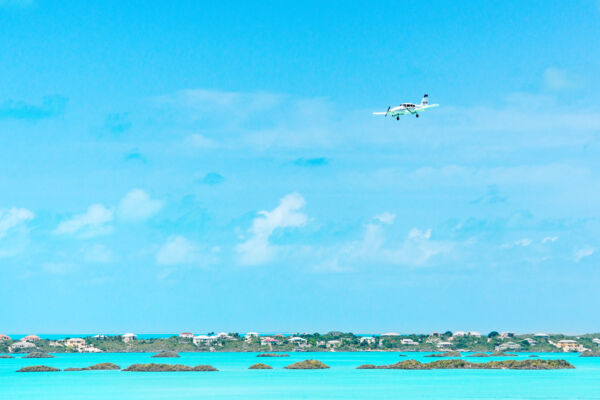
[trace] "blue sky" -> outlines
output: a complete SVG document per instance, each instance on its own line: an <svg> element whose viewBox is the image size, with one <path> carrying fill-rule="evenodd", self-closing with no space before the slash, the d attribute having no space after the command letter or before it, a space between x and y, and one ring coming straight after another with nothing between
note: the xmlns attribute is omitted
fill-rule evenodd
<svg viewBox="0 0 600 400"><path fill-rule="evenodd" d="M597 331L600 242L600 3L594 1L562 2L523 1L484 4L444 1L410 3L274 2L221 2L218 6L193 2L64 2L0 0L0 245L0 330L6 333L276 331L428 332L432 330ZM418 102L425 92L442 107L401 122L370 115L404 101Z"/></svg>

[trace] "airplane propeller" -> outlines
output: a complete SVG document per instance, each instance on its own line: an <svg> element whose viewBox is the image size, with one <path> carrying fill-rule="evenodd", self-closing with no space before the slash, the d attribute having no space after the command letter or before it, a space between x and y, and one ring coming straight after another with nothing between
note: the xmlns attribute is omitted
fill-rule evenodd
<svg viewBox="0 0 600 400"><path fill-rule="evenodd" d="M389 113L391 108L391 107L392 106L388 106L388 108L386 112L385 116L386 118Z"/></svg>

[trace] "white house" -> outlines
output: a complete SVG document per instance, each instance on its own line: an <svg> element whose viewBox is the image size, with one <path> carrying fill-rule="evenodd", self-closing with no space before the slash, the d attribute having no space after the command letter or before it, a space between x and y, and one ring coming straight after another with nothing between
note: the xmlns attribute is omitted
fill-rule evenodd
<svg viewBox="0 0 600 400"><path fill-rule="evenodd" d="M375 343L376 339L373 337L362 337L361 336L360 341L361 344L365 342L370 345Z"/></svg>
<svg viewBox="0 0 600 400"><path fill-rule="evenodd" d="M381 336L389 337L393 337L402 336L399 333L393 332L389 332L385 333L382 333Z"/></svg>
<svg viewBox="0 0 600 400"><path fill-rule="evenodd" d="M416 342L409 338L406 338L401 340L401 344L406 345L418 345L418 342Z"/></svg>
<svg viewBox="0 0 600 400"><path fill-rule="evenodd" d="M521 348L521 346L520 345L513 342L508 342L500 345L495 348L496 351L513 350L520 350Z"/></svg>
<svg viewBox="0 0 600 400"><path fill-rule="evenodd" d="M10 346L9 349L10 352L17 352L21 350L30 349L32 349L36 347L33 343L25 341L22 341L15 343Z"/></svg>
<svg viewBox="0 0 600 400"><path fill-rule="evenodd" d="M522 340L526 342L531 346L538 344L536 343L538 342L531 338L526 338Z"/></svg>
<svg viewBox="0 0 600 400"><path fill-rule="evenodd" d="M8 335L2 334L0 334L0 341L10 341L11 339Z"/></svg>
<svg viewBox="0 0 600 400"><path fill-rule="evenodd" d="M249 332L245 334L246 341L247 340L249 340L253 338L258 338L259 336L260 335L256 332Z"/></svg>
<svg viewBox="0 0 600 400"><path fill-rule="evenodd" d="M454 344L451 342L446 342L440 341L442 342L439 342L435 345L439 348L445 348L452 347Z"/></svg>
<svg viewBox="0 0 600 400"><path fill-rule="evenodd" d="M341 346L342 342L339 340L331 340L326 342L326 347L328 348L332 348Z"/></svg>
<svg viewBox="0 0 600 400"><path fill-rule="evenodd" d="M454 332L452 336L453 338L458 337L464 337L468 336L468 333L466 332L460 331L456 331L458 332Z"/></svg>
<svg viewBox="0 0 600 400"><path fill-rule="evenodd" d="M81 338L70 338L65 341L65 346L72 347L78 349L85 347L86 343L85 339Z"/></svg>
<svg viewBox="0 0 600 400"><path fill-rule="evenodd" d="M274 344L278 344L279 342L278 340L271 337L264 337L262 338L261 339L261 344L262 346Z"/></svg>
<svg viewBox="0 0 600 400"><path fill-rule="evenodd" d="M194 334L190 332L183 332L179 334L180 339L181 338L184 338L189 339L194 337Z"/></svg>
<svg viewBox="0 0 600 400"><path fill-rule="evenodd" d="M468 331L468 336L476 337L480 337L482 336L481 333L474 331L470 331L469 333Z"/></svg>
<svg viewBox="0 0 600 400"><path fill-rule="evenodd" d="M592 341L593 343L600 344L600 338L596 338L592 339Z"/></svg>
<svg viewBox="0 0 600 400"><path fill-rule="evenodd" d="M229 334L224 332L221 332L216 335L218 339L232 339L232 338Z"/></svg>
<svg viewBox="0 0 600 400"><path fill-rule="evenodd" d="M515 333L511 332L501 332L500 334L500 338L503 339L511 338L515 336Z"/></svg>
<svg viewBox="0 0 600 400"><path fill-rule="evenodd" d="M209 344L215 340L217 340L217 336L199 335L194 337L193 336L193 341L194 345L198 345Z"/></svg>
<svg viewBox="0 0 600 400"><path fill-rule="evenodd" d="M534 337L541 338L548 338L549 336L548 334L544 333L538 333L534 334Z"/></svg>
<svg viewBox="0 0 600 400"><path fill-rule="evenodd" d="M123 335L122 336L122 341L125 342L131 342L135 340L137 340L137 335L132 333L127 333Z"/></svg>
<svg viewBox="0 0 600 400"><path fill-rule="evenodd" d="M292 337L288 339L288 342L301 346L303 346L307 344L307 339L300 337Z"/></svg>

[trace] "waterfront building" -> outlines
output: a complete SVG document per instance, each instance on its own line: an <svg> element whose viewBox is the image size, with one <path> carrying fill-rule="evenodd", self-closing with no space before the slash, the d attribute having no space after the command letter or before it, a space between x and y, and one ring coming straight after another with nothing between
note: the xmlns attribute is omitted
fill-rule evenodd
<svg viewBox="0 0 600 400"><path fill-rule="evenodd" d="M517 344L513 342L506 342L508 343L499 344L501 345L495 347L495 350L498 351L512 350L516 351L521 350L521 345Z"/></svg>
<svg viewBox="0 0 600 400"><path fill-rule="evenodd" d="M217 340L217 336L199 335L194 337L193 338L193 343L196 345L204 345L209 344L216 340Z"/></svg>
<svg viewBox="0 0 600 400"><path fill-rule="evenodd" d="M376 339L373 337L361 337L360 339L360 343L364 343L365 342L370 345L375 343Z"/></svg>
<svg viewBox="0 0 600 400"><path fill-rule="evenodd" d="M41 340L41 338L36 335L29 335L20 339L20 341L23 341L32 342Z"/></svg>
<svg viewBox="0 0 600 400"><path fill-rule="evenodd" d="M261 345L266 345L277 344L279 343L277 339L270 337L265 337L261 338Z"/></svg>
<svg viewBox="0 0 600 400"><path fill-rule="evenodd" d="M12 352L28 349L30 350L36 348L35 344L25 341L18 341L20 342L15 343L10 346L9 347L9 351Z"/></svg>
<svg viewBox="0 0 600 400"><path fill-rule="evenodd" d="M194 336L194 334L189 332L182 332L184 333L180 333L179 336L181 338L187 338L187 339L195 337Z"/></svg>
<svg viewBox="0 0 600 400"><path fill-rule="evenodd" d="M307 344L307 340L305 338L299 337L295 336L297 337L292 337L288 339L288 342L299 345L299 346L303 346Z"/></svg>
<svg viewBox="0 0 600 400"><path fill-rule="evenodd" d="M9 336L4 334L0 334L0 341L8 341L12 340Z"/></svg>
<svg viewBox="0 0 600 400"><path fill-rule="evenodd" d="M414 341L414 340L408 338L406 339L402 339L401 342L404 345L418 345L419 343Z"/></svg>
<svg viewBox="0 0 600 400"><path fill-rule="evenodd" d="M561 349L565 352L568 352L577 351L577 350L579 346L576 340L560 340L559 342L555 344L556 347Z"/></svg>
<svg viewBox="0 0 600 400"><path fill-rule="evenodd" d="M135 340L137 340L137 335L132 333L127 333L122 336L122 340L125 342L131 342Z"/></svg>
<svg viewBox="0 0 600 400"><path fill-rule="evenodd" d="M81 350L81 348L85 347L86 343L86 341L82 338L69 338L71 339L67 339L64 343L66 346L75 348L79 350Z"/></svg>

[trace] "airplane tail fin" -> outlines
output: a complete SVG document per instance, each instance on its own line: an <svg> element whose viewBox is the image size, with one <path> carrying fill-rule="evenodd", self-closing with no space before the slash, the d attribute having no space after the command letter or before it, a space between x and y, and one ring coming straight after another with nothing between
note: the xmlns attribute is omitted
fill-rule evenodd
<svg viewBox="0 0 600 400"><path fill-rule="evenodd" d="M427 95L426 93L422 99L421 104L421 106L425 106L429 105L428 93Z"/></svg>

